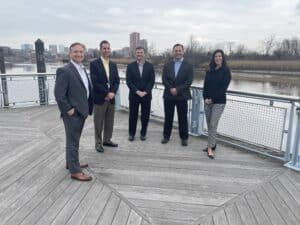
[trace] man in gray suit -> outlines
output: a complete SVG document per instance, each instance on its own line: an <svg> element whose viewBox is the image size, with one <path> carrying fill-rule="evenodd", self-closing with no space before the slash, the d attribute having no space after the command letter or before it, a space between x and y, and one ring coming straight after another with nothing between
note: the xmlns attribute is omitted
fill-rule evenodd
<svg viewBox="0 0 300 225"><path fill-rule="evenodd" d="M163 96L164 100L164 112L165 112L163 136L161 143L164 144L168 143L172 131L175 106L177 109L178 120L179 130L179 135L181 139L181 146L188 146L188 121L187 117L188 109L188 101L191 97L190 89L193 79L193 69L192 65L187 62L183 57L184 53L184 48L182 44L175 44L173 47L173 60L172 60L164 65L162 76L162 80L165 87Z"/></svg>
<svg viewBox="0 0 300 225"><path fill-rule="evenodd" d="M87 167L88 165L79 163L79 144L80 138L85 121L88 115L92 113L91 83L87 74L82 64L84 58L85 46L80 43L74 43L69 47L70 61L66 66L57 69L56 76L55 90L54 93L64 123L66 136L66 168L70 170L71 178L81 181L88 181L92 180L92 177L83 173L81 169Z"/></svg>

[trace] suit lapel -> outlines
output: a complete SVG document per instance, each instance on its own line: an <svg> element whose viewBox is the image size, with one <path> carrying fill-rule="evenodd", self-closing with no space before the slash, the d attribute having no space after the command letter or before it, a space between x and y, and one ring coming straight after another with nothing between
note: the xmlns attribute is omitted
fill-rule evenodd
<svg viewBox="0 0 300 225"><path fill-rule="evenodd" d="M99 61L100 68L104 71L104 73L106 81L107 84L109 81L109 76L110 78L109 74L107 74L103 63L101 58L98 59ZM110 69L109 73L111 71L110 64L109 62L109 71Z"/></svg>
<svg viewBox="0 0 300 225"><path fill-rule="evenodd" d="M174 61L171 61L169 69L170 69L171 75L174 80L176 79L175 74Z"/></svg>
<svg viewBox="0 0 300 225"><path fill-rule="evenodd" d="M76 78L77 76L77 78L84 88L84 91L85 89L86 91L85 86L83 82L79 73L74 65L70 62L69 65L70 68L75 75Z"/></svg>

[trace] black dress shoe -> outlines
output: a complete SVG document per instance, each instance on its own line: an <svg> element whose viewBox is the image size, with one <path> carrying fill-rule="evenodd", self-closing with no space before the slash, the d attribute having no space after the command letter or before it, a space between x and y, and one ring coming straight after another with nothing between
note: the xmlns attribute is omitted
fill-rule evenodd
<svg viewBox="0 0 300 225"><path fill-rule="evenodd" d="M128 140L130 141L134 141L134 136L133 135L129 135Z"/></svg>
<svg viewBox="0 0 300 225"><path fill-rule="evenodd" d="M146 140L146 136L145 135L141 135L140 138L141 141L145 141Z"/></svg>
<svg viewBox="0 0 300 225"><path fill-rule="evenodd" d="M181 141L181 145L184 146L188 146L188 142L187 139L182 139Z"/></svg>
<svg viewBox="0 0 300 225"><path fill-rule="evenodd" d="M103 153L104 151L104 150L103 146L97 146L96 149L97 152Z"/></svg>
<svg viewBox="0 0 300 225"><path fill-rule="evenodd" d="M164 137L161 141L161 144L165 144L169 142L169 139Z"/></svg>
<svg viewBox="0 0 300 225"><path fill-rule="evenodd" d="M118 147L118 144L115 143L111 141L109 142L104 142L103 145L105 146L114 147Z"/></svg>
<svg viewBox="0 0 300 225"><path fill-rule="evenodd" d="M206 152L208 151L208 150L207 146L206 148L201 151ZM212 149L214 152L217 146L215 145L216 146L212 147Z"/></svg>
<svg viewBox="0 0 300 225"><path fill-rule="evenodd" d="M80 168L87 168L88 166L87 162L86 164L80 164ZM68 165L66 165L66 169L69 169Z"/></svg>

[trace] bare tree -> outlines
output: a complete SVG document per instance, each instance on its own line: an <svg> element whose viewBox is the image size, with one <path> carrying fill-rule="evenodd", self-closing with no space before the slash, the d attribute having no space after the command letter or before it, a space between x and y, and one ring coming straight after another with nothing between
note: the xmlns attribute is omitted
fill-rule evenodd
<svg viewBox="0 0 300 225"><path fill-rule="evenodd" d="M263 41L264 53L267 56L269 56L273 47L275 46L275 36L276 35L272 34Z"/></svg>

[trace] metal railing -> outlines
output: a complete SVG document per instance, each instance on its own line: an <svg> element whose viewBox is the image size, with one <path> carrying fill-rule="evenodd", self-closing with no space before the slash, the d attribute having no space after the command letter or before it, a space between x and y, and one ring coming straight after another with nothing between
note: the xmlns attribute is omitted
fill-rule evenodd
<svg viewBox="0 0 300 225"><path fill-rule="evenodd" d="M299 132L296 126L299 122L296 112L296 109L300 101L300 97L293 97L277 95L261 94L248 92L234 91L227 91L227 103L223 114L219 123L218 130L219 139L229 144L288 162L293 162L287 165L300 168L299 161ZM47 104L55 104L54 92L55 74L32 74L2 74L0 78L5 78L6 82L6 92L2 87L1 98L1 107L5 106L6 101L6 107L14 107L30 105L41 105L38 77L45 76L45 81L46 87L42 90L47 98ZM207 135L207 129L205 120L202 93L202 88L192 86L193 99L189 103L189 108L188 113L190 134L197 136L203 135ZM164 88L162 84L158 82L154 84L153 93L151 114L152 118L158 118L162 120L164 116L164 111L162 95ZM128 109L129 104L128 97L129 91L124 78L122 78L117 99L119 106L124 109ZM174 121L177 122L177 117L175 113Z"/></svg>

